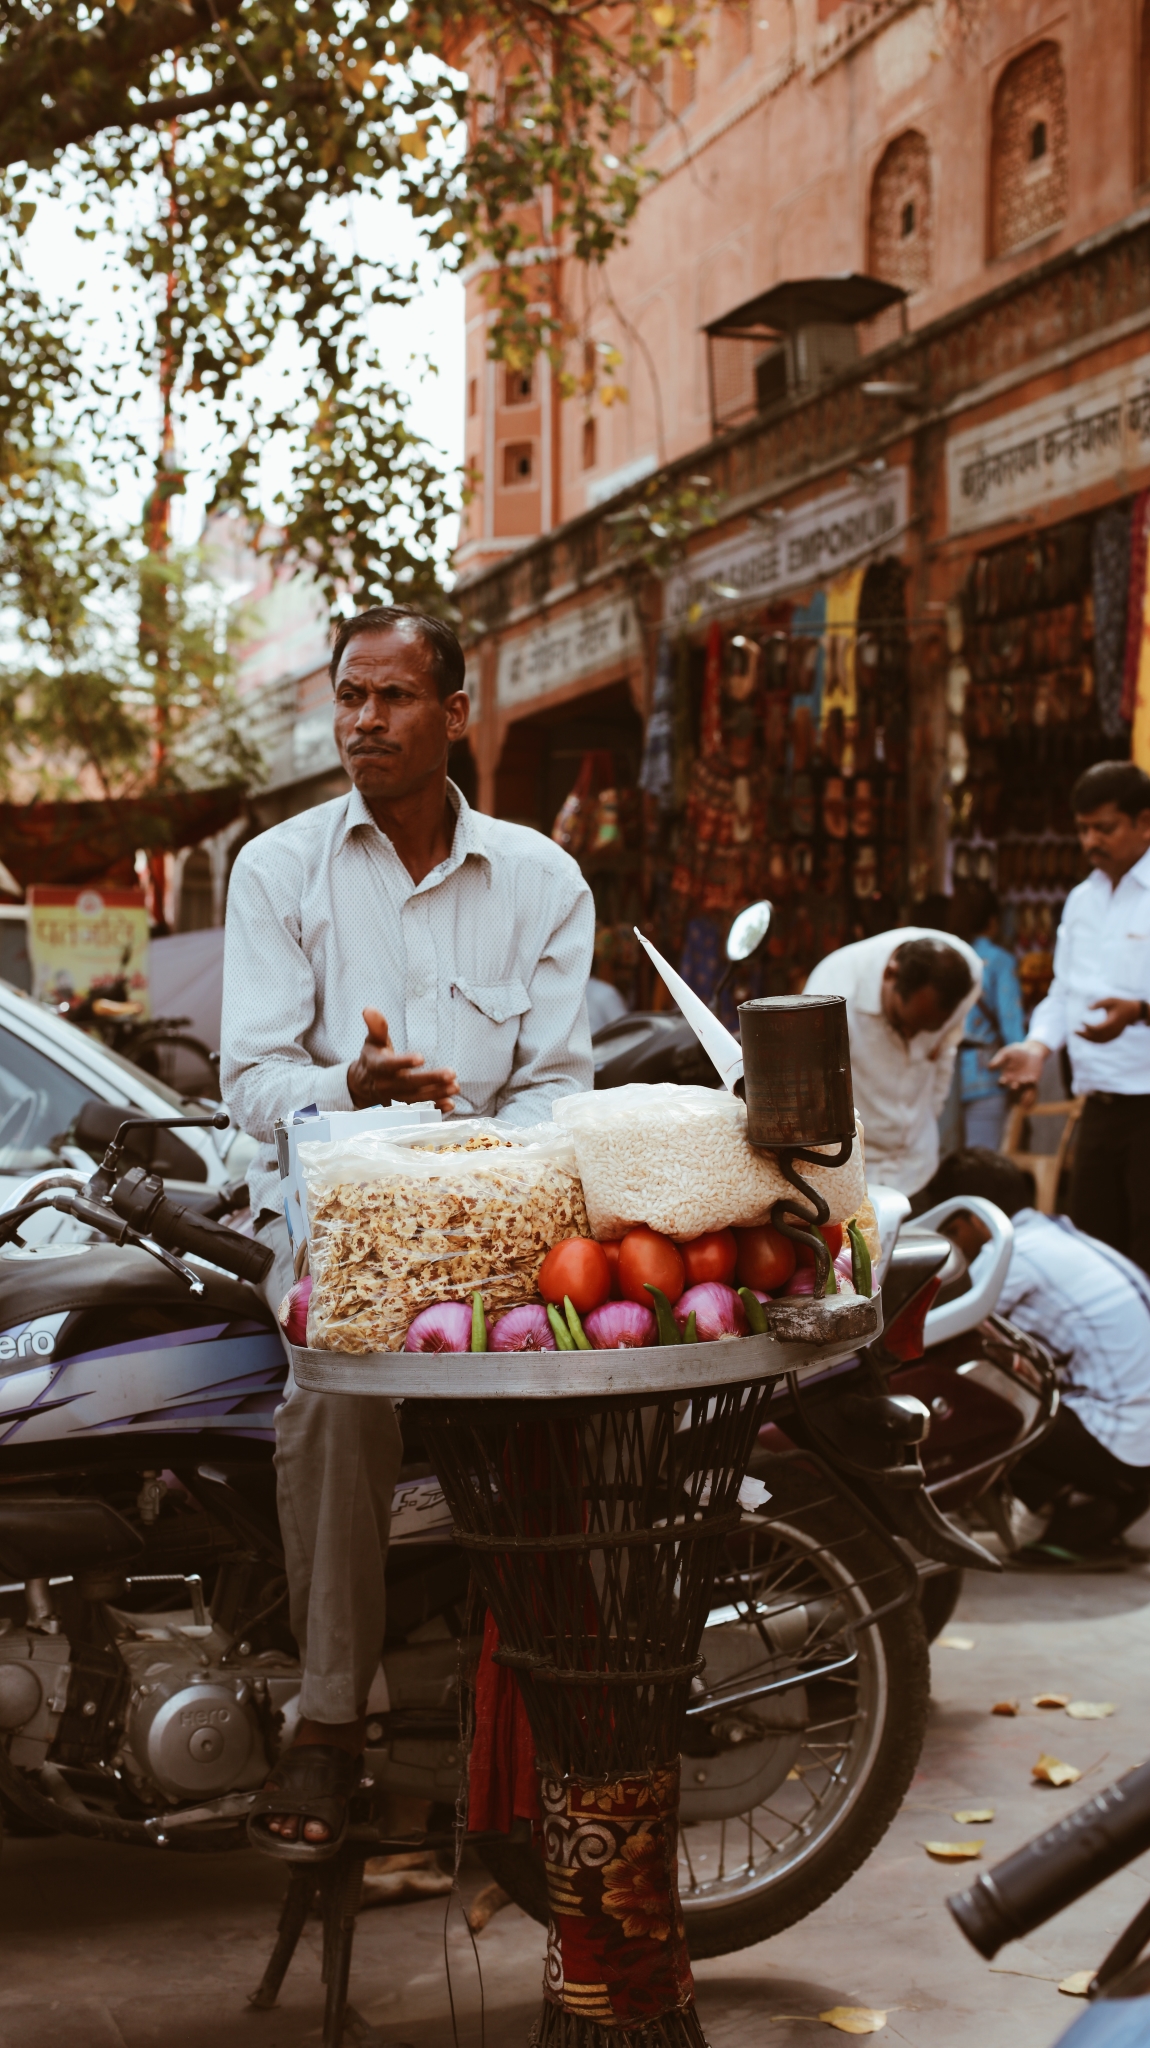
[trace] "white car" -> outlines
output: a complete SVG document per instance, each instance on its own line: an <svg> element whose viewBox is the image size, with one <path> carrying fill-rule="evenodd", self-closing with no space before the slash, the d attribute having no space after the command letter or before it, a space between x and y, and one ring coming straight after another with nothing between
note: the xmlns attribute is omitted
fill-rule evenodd
<svg viewBox="0 0 1150 2048"><path fill-rule="evenodd" d="M112 1133L111 1109L156 1119L210 1113L212 1105L186 1101L164 1084L7 982L0 981L0 1208L9 1207L19 1184L53 1167L72 1166L85 1171L98 1161ZM246 1135L233 1129L190 1129L167 1134L153 1163L172 1190L205 1193L228 1182L242 1181L258 1148ZM89 1110L86 1131L76 1129L89 1104L104 1105L103 1117Z"/></svg>

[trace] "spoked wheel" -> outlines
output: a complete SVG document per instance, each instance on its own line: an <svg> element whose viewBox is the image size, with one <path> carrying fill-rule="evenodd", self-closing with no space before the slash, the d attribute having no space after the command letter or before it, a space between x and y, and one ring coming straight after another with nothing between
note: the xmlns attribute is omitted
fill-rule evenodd
<svg viewBox="0 0 1150 2048"><path fill-rule="evenodd" d="M900 1807L922 1750L929 1696L929 1659L921 1612L913 1596L872 1621L906 1586L892 1550L807 1467L790 1465L779 1476L764 1472L774 1496L762 1517L748 1517L727 1543L728 1567L718 1586L703 1644L706 1666L683 1737L679 1888L693 1957L725 1954L773 1935L809 1914L840 1888L869 1856ZM508 1840L483 1847L492 1874L533 1918L547 1919L542 1867L527 1844ZM723 1698L761 1686L779 1688L727 1705Z"/></svg>

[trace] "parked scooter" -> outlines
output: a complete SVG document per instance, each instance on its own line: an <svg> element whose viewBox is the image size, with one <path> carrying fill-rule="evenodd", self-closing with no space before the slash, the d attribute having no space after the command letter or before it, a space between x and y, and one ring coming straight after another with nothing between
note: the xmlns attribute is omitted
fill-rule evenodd
<svg viewBox="0 0 1150 2048"><path fill-rule="evenodd" d="M0 1243L14 1248L22 1222L45 1206L68 1213L91 1238L0 1256L0 1635L0 1800L19 1825L184 1851L242 1848L249 1802L293 1728L301 1676L290 1631L271 1462L274 1411L286 1371L280 1336L257 1284L269 1262L265 1248L173 1202L145 1164L127 1165L123 1131L92 1178L61 1169L30 1182L0 1221ZM921 1225L897 1242L900 1196L883 1226L891 1248L879 1272L887 1318L885 1345L783 1392L754 1464L771 1497L769 1518L750 1495L716 1594L685 1737L682 1894L694 1954L723 1953L794 1922L839 1887L875 1845L899 1806L919 1757L927 1705L927 1647L916 1596L921 1566L993 1562L937 1513L917 1450L930 1421L926 1403L888 1387L909 1362L952 1248ZM421 1444L409 1436L392 1522L387 1641L369 1705L368 1768L381 1787L452 1809L461 1769L459 1670L480 1648L468 1611L468 1568ZM508 1838L483 1850L494 1873L528 1909L545 1918L541 1871L527 1843ZM987 1306L979 1293L964 1310L974 1320Z"/></svg>

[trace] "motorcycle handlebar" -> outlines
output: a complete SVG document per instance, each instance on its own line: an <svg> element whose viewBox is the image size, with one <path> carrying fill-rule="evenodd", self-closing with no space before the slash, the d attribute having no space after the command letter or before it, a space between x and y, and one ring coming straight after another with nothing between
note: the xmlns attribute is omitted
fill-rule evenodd
<svg viewBox="0 0 1150 2048"><path fill-rule="evenodd" d="M136 1167L117 1181L109 1194L114 1211L136 1229L171 1251L200 1257L253 1284L260 1286L274 1263L274 1251L170 1200L164 1193L162 1180Z"/></svg>
<svg viewBox="0 0 1150 2048"><path fill-rule="evenodd" d="M1023 1937L1150 1848L1150 1762L1137 1767L982 1876L967 1891L950 1896L946 1903L955 1921L980 1954L990 1960L1005 1943Z"/></svg>

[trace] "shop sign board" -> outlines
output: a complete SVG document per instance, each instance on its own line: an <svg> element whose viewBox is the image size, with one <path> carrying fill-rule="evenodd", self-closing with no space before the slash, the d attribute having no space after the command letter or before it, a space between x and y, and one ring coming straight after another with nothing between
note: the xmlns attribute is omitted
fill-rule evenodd
<svg viewBox="0 0 1150 2048"><path fill-rule="evenodd" d="M150 1014L149 973L149 921L143 892L135 889L34 885L28 888L28 948L32 971L32 994L40 1000L59 1001L126 977L130 1000L143 1004L143 1014Z"/></svg>
<svg viewBox="0 0 1150 2048"><path fill-rule="evenodd" d="M1105 481L1150 462L1150 354L1029 404L991 422L951 436L947 449L949 531L956 535L1044 509L1050 501Z"/></svg>
<svg viewBox="0 0 1150 2048"><path fill-rule="evenodd" d="M641 649L638 625L631 599L614 597L581 606L504 643L500 649L497 672L497 701L501 709L510 709L616 665L631 661Z"/></svg>
<svg viewBox="0 0 1150 2048"><path fill-rule="evenodd" d="M889 550L905 531L907 519L907 472L901 466L870 482L827 493L785 512L771 527L756 525L733 540L723 541L694 553L667 576L664 585L664 617L670 625L692 624L728 607L737 600L763 602L785 592L829 578L874 552Z"/></svg>

